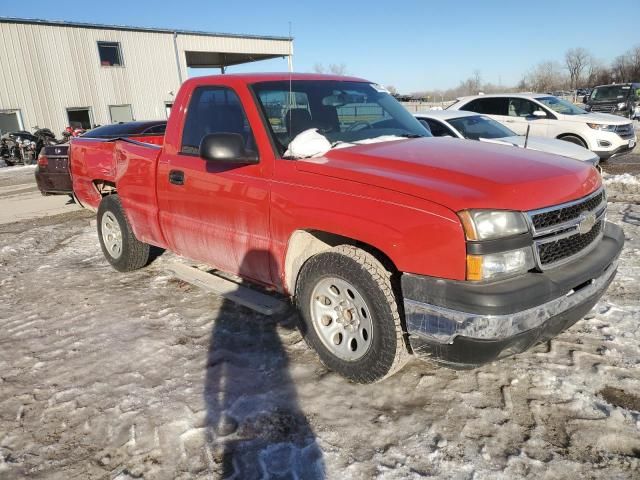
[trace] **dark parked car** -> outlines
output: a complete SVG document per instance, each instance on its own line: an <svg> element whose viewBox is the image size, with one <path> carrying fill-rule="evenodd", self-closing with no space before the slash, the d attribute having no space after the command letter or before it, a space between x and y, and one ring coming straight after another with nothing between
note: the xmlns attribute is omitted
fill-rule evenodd
<svg viewBox="0 0 640 480"><path fill-rule="evenodd" d="M45 146L39 155L35 175L36 181L39 189L43 195L72 195L73 193L68 157L69 143ZM138 121L101 126L91 130L81 136L85 137L106 139L128 137L150 137L163 135L166 127L166 121Z"/></svg>
<svg viewBox="0 0 640 480"><path fill-rule="evenodd" d="M640 118L640 83L628 83L624 84L619 84L603 85L595 87L588 96L584 97L583 102L587 105L586 109L591 112L597 112L610 113L623 116L631 119Z"/></svg>

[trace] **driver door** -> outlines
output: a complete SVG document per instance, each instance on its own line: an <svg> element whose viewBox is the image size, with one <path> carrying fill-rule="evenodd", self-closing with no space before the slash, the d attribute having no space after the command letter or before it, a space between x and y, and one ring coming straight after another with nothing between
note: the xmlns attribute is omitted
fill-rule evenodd
<svg viewBox="0 0 640 480"><path fill-rule="evenodd" d="M245 149L256 151L254 137L239 97L232 88L220 86L200 86L193 91L186 114L180 146L175 154L162 155L158 167L158 197L160 224L170 249L188 258L200 261L224 271L234 273L267 284L271 283L269 255L270 240L269 219L269 197L270 185L262 163L238 165L207 161L199 156L199 145L205 135L213 133L238 133L245 139Z"/></svg>

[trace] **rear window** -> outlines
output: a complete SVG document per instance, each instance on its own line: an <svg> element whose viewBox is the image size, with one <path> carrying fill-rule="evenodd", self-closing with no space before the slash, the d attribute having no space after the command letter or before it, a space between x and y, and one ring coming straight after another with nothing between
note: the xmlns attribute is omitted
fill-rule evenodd
<svg viewBox="0 0 640 480"><path fill-rule="evenodd" d="M83 135L83 137L94 138L111 138L135 135L140 135L144 134L153 135L163 134L166 128L166 122L156 123L128 123L105 125L91 130Z"/></svg>
<svg viewBox="0 0 640 480"><path fill-rule="evenodd" d="M492 115L501 115L508 116L508 98L504 97L488 97L486 98L480 98L473 100L459 109L461 110Z"/></svg>

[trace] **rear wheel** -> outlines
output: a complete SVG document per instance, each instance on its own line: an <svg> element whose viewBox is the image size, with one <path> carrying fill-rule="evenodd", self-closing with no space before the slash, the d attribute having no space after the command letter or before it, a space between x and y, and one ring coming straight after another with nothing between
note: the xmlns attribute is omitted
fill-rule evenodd
<svg viewBox="0 0 640 480"><path fill-rule="evenodd" d="M135 236L126 217L118 195L110 195L103 198L98 209L97 220L98 234L103 253L108 261L116 270L124 272L135 270L144 267L149 261L150 246L138 240Z"/></svg>
<svg viewBox="0 0 640 480"><path fill-rule="evenodd" d="M584 148L588 148L586 144L580 137L573 135L566 135L558 138L561 140L566 141L580 146Z"/></svg>
<svg viewBox="0 0 640 480"><path fill-rule="evenodd" d="M353 246L344 245L314 256L303 265L297 282L296 301L302 317L301 331L304 339L318 354L321 360L326 366L354 382L369 383L379 381L393 374L405 364L409 356L405 345L397 302L391 284L390 274L374 256Z"/></svg>

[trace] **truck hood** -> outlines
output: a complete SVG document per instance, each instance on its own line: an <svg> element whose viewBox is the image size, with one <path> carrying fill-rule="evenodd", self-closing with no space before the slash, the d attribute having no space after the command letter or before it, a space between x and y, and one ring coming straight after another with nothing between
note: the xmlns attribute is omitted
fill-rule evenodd
<svg viewBox="0 0 640 480"><path fill-rule="evenodd" d="M410 195L440 204L454 211L472 208L509 209L526 211L566 202L588 195L601 184L600 175L590 165L554 155L500 145L446 138L422 138L392 141L332 150L322 157L296 160L298 171L365 184Z"/></svg>

